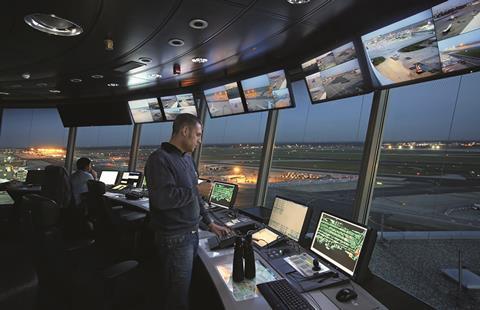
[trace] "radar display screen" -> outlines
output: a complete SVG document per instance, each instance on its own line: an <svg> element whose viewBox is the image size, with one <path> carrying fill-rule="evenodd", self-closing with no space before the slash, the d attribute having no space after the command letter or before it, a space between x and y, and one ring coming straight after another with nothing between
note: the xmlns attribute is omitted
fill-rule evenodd
<svg viewBox="0 0 480 310"><path fill-rule="evenodd" d="M237 185L228 183L214 182L212 190L210 196L210 203L213 205L225 208L229 208L233 206L237 188Z"/></svg>
<svg viewBox="0 0 480 310"><path fill-rule="evenodd" d="M345 220L326 213L322 212L311 247L312 251L318 254L325 259L351 276L354 275L363 247L367 232L367 228Z"/></svg>

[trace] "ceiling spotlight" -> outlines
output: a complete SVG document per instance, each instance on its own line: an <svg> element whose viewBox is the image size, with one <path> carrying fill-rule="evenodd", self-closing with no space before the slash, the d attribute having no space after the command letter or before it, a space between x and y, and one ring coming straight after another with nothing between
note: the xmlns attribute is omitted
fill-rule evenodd
<svg viewBox="0 0 480 310"><path fill-rule="evenodd" d="M305 4L310 2L310 0L287 0L287 2L293 5L301 4Z"/></svg>
<svg viewBox="0 0 480 310"><path fill-rule="evenodd" d="M148 74L148 76L150 79L154 79L161 78L162 76L161 74L155 73L150 73L152 74Z"/></svg>
<svg viewBox="0 0 480 310"><path fill-rule="evenodd" d="M105 76L99 74L95 74L90 76L94 79L101 79Z"/></svg>
<svg viewBox="0 0 480 310"><path fill-rule="evenodd" d="M204 20L200 19L194 19L189 22L189 26L192 28L202 30L200 29L204 29L208 27L208 22Z"/></svg>
<svg viewBox="0 0 480 310"><path fill-rule="evenodd" d="M184 45L185 44L183 40L181 39L175 38L168 40L168 44L175 47L179 47Z"/></svg>
<svg viewBox="0 0 480 310"><path fill-rule="evenodd" d="M117 83L108 83L107 86L110 87L117 87L120 85Z"/></svg>
<svg viewBox="0 0 480 310"><path fill-rule="evenodd" d="M61 93L61 91L56 89L50 89L49 92L53 94L57 94Z"/></svg>
<svg viewBox="0 0 480 310"><path fill-rule="evenodd" d="M22 74L22 78L27 79L29 79L31 77L30 73L26 72Z"/></svg>
<svg viewBox="0 0 480 310"><path fill-rule="evenodd" d="M194 57L193 59L192 57L192 62L194 63L201 64L205 63L209 60L207 58L201 57Z"/></svg>
<svg viewBox="0 0 480 310"><path fill-rule="evenodd" d="M70 82L75 83L81 83L82 81L82 79L78 78L74 78L70 79Z"/></svg>
<svg viewBox="0 0 480 310"><path fill-rule="evenodd" d="M0 91L0 95L10 95L10 93L6 92Z"/></svg>
<svg viewBox="0 0 480 310"><path fill-rule="evenodd" d="M148 57L140 57L139 60L140 62L145 63L151 63L152 61L152 59Z"/></svg>
<svg viewBox="0 0 480 310"><path fill-rule="evenodd" d="M178 75L181 74L181 69L180 64L176 63L174 63L173 66L173 73L174 75Z"/></svg>
<svg viewBox="0 0 480 310"><path fill-rule="evenodd" d="M49 85L47 83L41 82L39 83L37 83L36 86L39 87L46 87Z"/></svg>
<svg viewBox="0 0 480 310"><path fill-rule="evenodd" d="M83 31L82 27L68 20L58 17L53 14L34 13L24 17L24 21L30 26L35 29L45 33L62 36L75 36L81 34Z"/></svg>

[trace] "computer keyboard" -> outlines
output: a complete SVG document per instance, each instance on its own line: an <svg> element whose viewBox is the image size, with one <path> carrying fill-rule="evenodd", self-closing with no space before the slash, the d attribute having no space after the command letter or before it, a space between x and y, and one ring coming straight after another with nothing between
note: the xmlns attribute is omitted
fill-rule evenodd
<svg viewBox="0 0 480 310"><path fill-rule="evenodd" d="M310 309L314 310L315 308L309 304L307 300L291 285L284 279L274 281L260 284L256 285L262 294L265 299L273 310L304 310Z"/></svg>
<svg viewBox="0 0 480 310"><path fill-rule="evenodd" d="M234 245L235 241L236 233L232 230L225 235L218 237L220 236L214 236L209 238L208 240L209 248L212 250L221 249L229 247Z"/></svg>

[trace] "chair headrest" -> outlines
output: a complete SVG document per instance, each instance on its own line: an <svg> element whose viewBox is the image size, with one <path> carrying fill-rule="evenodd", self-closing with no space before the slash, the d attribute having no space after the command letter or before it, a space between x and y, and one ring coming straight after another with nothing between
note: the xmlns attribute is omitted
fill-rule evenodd
<svg viewBox="0 0 480 310"><path fill-rule="evenodd" d="M105 183L95 180L88 180L87 183L87 185L89 193L91 193L95 195L101 195L105 194L106 190L106 188Z"/></svg>

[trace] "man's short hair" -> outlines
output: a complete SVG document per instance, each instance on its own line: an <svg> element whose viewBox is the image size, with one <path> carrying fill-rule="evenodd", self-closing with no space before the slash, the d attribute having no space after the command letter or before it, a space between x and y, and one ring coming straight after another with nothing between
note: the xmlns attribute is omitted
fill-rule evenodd
<svg viewBox="0 0 480 310"><path fill-rule="evenodd" d="M201 125L202 125L200 119L194 115L186 113L182 113L184 114L179 114L174 121L173 125L172 136L173 136L179 133L183 127L187 126L188 127L194 127L197 123Z"/></svg>
<svg viewBox="0 0 480 310"><path fill-rule="evenodd" d="M78 170L85 170L91 162L92 161L88 158L84 157L77 159L76 165Z"/></svg>

